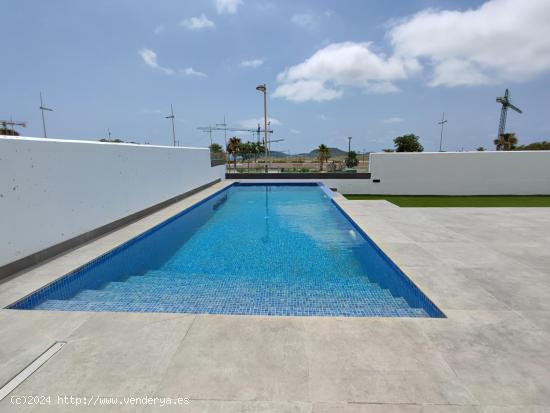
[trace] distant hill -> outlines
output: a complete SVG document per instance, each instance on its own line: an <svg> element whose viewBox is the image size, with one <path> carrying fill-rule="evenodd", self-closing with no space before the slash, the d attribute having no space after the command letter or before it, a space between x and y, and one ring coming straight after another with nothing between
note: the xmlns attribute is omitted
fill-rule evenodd
<svg viewBox="0 0 550 413"><path fill-rule="evenodd" d="M287 153L278 151L271 151L271 156L275 158L282 158L290 156Z"/></svg>
<svg viewBox="0 0 550 413"><path fill-rule="evenodd" d="M317 158L318 154L318 149L314 149L308 153L304 153L294 154L290 155L293 157L300 156L306 158ZM347 151L342 150L338 148L329 148L331 158L332 157L347 156ZM271 151L271 156L275 158L282 158L290 156L286 153L278 151Z"/></svg>
<svg viewBox="0 0 550 413"><path fill-rule="evenodd" d="M330 147L329 148L330 156L332 157L345 156L347 155L347 151L344 151L338 148ZM319 150L318 149L314 149L308 153L297 154L301 156L312 158L317 158Z"/></svg>

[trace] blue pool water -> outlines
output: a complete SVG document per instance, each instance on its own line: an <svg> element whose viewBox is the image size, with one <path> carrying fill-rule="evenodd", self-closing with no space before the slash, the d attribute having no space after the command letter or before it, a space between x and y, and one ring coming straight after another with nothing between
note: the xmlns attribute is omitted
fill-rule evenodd
<svg viewBox="0 0 550 413"><path fill-rule="evenodd" d="M248 185L238 184L221 191L193 208L184 212L20 301L10 307L22 309L151 312L276 315L444 317L437 308L344 214L330 198L330 191L319 185Z"/></svg>

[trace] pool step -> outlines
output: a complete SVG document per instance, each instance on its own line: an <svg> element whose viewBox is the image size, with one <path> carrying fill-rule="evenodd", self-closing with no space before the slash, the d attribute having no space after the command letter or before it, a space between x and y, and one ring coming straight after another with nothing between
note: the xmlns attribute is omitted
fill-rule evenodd
<svg viewBox="0 0 550 413"><path fill-rule="evenodd" d="M248 277L217 274L213 275L193 274L165 271L151 271L141 275L131 276L123 281L110 282L97 289L83 290L68 300L47 300L36 307L37 309L95 311L115 311L160 312L227 314L306 315L331 315L329 309L339 309L332 315L355 316L401 316L424 317L429 315L422 309L411 308L404 298L392 296L389 290L381 288L378 284L369 282L367 277L348 277L340 275L328 275L320 281L297 276L275 277L260 285L258 277ZM212 300L213 295L222 297L218 300Z"/></svg>
<svg viewBox="0 0 550 413"><path fill-rule="evenodd" d="M119 303L115 302L93 301L88 302L65 300L47 300L34 308L38 310L71 311L101 311L124 312L151 312L213 314L227 314L226 309L222 307L197 307L195 308L180 304L162 305L158 303L129 303L125 305L123 310ZM422 309L415 308L397 309L386 306L370 306L369 308L363 309L353 309L340 311L337 315L344 316L352 316L362 317L366 316L383 317L428 317L428 314ZM251 315L281 315L306 316L327 315L324 313L316 312L315 310L301 309L261 308L255 308L247 306L239 308L232 307L232 314Z"/></svg>
<svg viewBox="0 0 550 413"><path fill-rule="evenodd" d="M187 279L179 273L174 278L170 273L129 277L125 282L112 282L97 290L84 290L72 297L70 301L112 303L128 305L140 305L150 308L157 306L164 308L181 308L192 312L194 308L202 311L212 298L212 291L220 290L220 297L226 297L216 304L220 308L230 302L232 308L241 307L245 313L247 308L261 307L292 308L322 308L379 309L376 311L410 310L409 304L402 297L393 297L389 291L381 288L377 284L364 282L346 289L346 282L337 282L333 289L328 285L321 286L317 284L307 285L303 281L295 286L282 281L280 285L269 285L268 294L257 284L257 280L244 280L240 278L226 280L226 276L191 276ZM203 287L196 282L198 277L203 278ZM207 308L208 312L216 312L214 308ZM336 276L335 280L343 280ZM190 284L191 279L196 280Z"/></svg>
<svg viewBox="0 0 550 413"><path fill-rule="evenodd" d="M177 291L173 292L143 291L126 291L122 290L117 292L100 290L84 290L70 299L74 301L107 301L121 303L135 303L196 304L209 303L211 296L210 292L203 294L193 292ZM267 302L282 307L290 306L294 307L299 306L308 307L314 305L339 306L342 302L342 296L327 297L326 291L322 294L294 295L288 294L266 298L262 291L256 291L234 290L226 300L221 300L220 306L225 302L230 302L236 305L246 305L250 306L259 305L265 306ZM363 306L378 305L396 308L409 308L408 304L402 297L396 298L381 290L377 292L366 291L348 295L345 299L347 306Z"/></svg>

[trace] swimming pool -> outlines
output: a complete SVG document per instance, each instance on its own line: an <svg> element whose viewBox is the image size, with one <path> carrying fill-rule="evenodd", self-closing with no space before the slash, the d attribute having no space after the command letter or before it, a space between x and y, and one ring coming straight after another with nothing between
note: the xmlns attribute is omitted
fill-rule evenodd
<svg viewBox="0 0 550 413"><path fill-rule="evenodd" d="M47 310L153 312L310 316L342 316L445 317L442 313L412 282L345 214L331 199L332 193L321 184L234 184L34 293L13 304L8 308Z"/></svg>

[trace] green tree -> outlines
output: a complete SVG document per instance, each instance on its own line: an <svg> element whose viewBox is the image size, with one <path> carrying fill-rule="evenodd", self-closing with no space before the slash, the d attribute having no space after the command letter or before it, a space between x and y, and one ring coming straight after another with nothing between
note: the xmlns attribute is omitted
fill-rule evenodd
<svg viewBox="0 0 550 413"><path fill-rule="evenodd" d="M241 139L237 137L231 137L227 145L226 152L233 156L235 173L237 169L237 155L240 153L241 149Z"/></svg>
<svg viewBox="0 0 550 413"><path fill-rule="evenodd" d="M495 138L494 143L498 152L500 150L505 151L514 150L518 141L515 133L503 133L505 134L501 134L496 140Z"/></svg>
<svg viewBox="0 0 550 413"><path fill-rule="evenodd" d="M391 153L395 152L395 150L390 148L385 148L387 149L383 149L383 152L387 153Z"/></svg>
<svg viewBox="0 0 550 413"><path fill-rule="evenodd" d="M5 128L4 127L0 127L0 135L13 136L19 136L19 133L13 129Z"/></svg>
<svg viewBox="0 0 550 413"><path fill-rule="evenodd" d="M326 145L322 144L318 147L318 154L317 156L319 161L320 167L320 171L323 171L323 163L327 161L331 157L329 148Z"/></svg>
<svg viewBox="0 0 550 413"><path fill-rule="evenodd" d="M209 147L211 152L214 153L221 153L223 149L222 146L217 143L212 143Z"/></svg>
<svg viewBox="0 0 550 413"><path fill-rule="evenodd" d="M485 148L482 146L481 146L477 148L477 151L485 151Z"/></svg>
<svg viewBox="0 0 550 413"><path fill-rule="evenodd" d="M419 141L419 137L413 134L409 134L401 136L394 139L395 152L422 152L424 148Z"/></svg>
<svg viewBox="0 0 550 413"><path fill-rule="evenodd" d="M542 141L538 142L534 142L526 145L521 145L516 147L515 150L550 150L550 141Z"/></svg>
<svg viewBox="0 0 550 413"><path fill-rule="evenodd" d="M109 139L105 138L103 138L99 140L99 142L110 143L124 143L139 144L138 142L130 141L125 141L118 138Z"/></svg>
<svg viewBox="0 0 550 413"><path fill-rule="evenodd" d="M358 165L357 153L354 151L350 151L347 158L346 157L345 163L348 168L352 168Z"/></svg>

